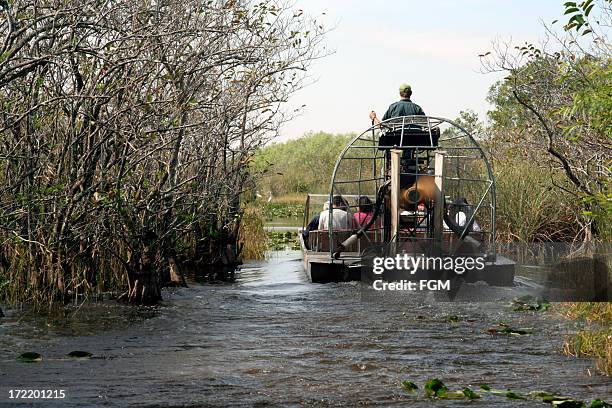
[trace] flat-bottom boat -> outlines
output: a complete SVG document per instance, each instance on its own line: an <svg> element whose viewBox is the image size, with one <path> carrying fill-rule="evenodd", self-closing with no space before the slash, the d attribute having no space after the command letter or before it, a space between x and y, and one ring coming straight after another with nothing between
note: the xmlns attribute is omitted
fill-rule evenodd
<svg viewBox="0 0 612 408"><path fill-rule="evenodd" d="M483 281L493 285L508 286L514 283L514 262L497 253L495 242L495 185L491 168L483 151L474 138L464 129L447 119L424 116L406 116L385 121L379 126L373 126L355 138L345 147L337 160L331 179L331 188L328 194L309 194L305 206L303 226L299 235L304 267L310 281L321 283L355 280L375 280L382 276L372 273L372 259L376 256L389 258L407 254L415 259L435 256L449 258L480 258L484 267L461 274L461 279L472 282ZM435 278L449 274L428 266L409 274L400 270L386 270L382 278L388 280ZM307 227L315 216L323 217L327 210L328 224L311 230ZM345 216L334 219L334 212L345 211ZM348 220L345 225L334 225L339 219ZM332 204L322 211L324 201Z"/></svg>

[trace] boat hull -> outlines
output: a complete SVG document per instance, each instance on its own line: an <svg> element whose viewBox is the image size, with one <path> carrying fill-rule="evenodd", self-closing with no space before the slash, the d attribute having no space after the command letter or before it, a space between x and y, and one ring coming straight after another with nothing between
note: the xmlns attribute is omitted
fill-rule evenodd
<svg viewBox="0 0 612 408"><path fill-rule="evenodd" d="M354 258L338 260L332 259L329 252L317 252L308 250L305 245L302 234L299 233L302 256L303 266L309 280L314 283L326 283L337 282L356 281L361 280L360 259L356 253Z"/></svg>
<svg viewBox="0 0 612 408"><path fill-rule="evenodd" d="M449 273L432 270L419 269L413 274L407 276L406 271L388 270L382 275L373 274L372 269L367 267L368 259L361 257L359 253L344 253L342 259L333 259L328 252L319 252L311 251L306 248L302 234L299 234L304 269L309 280L314 283L323 283L353 281L359 281L372 282L377 279L382 279L389 282L404 280L440 279L449 277ZM485 262L483 270L473 270L461 276L465 282L484 282L493 286L514 286L515 263L511 260L498 254L494 262Z"/></svg>

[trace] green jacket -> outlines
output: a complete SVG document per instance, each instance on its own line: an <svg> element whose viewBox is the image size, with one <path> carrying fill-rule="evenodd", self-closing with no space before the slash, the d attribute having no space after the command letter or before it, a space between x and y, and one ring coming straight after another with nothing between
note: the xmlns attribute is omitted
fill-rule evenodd
<svg viewBox="0 0 612 408"><path fill-rule="evenodd" d="M413 102L409 99L402 99L399 101L391 104L383 116L382 121L384 121L391 118L404 116L415 115L425 115L425 114L421 107Z"/></svg>

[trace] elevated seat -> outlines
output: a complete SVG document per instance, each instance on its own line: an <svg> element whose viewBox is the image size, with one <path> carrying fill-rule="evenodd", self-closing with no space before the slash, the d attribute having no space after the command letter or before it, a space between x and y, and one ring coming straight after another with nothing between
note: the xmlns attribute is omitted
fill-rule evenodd
<svg viewBox="0 0 612 408"><path fill-rule="evenodd" d="M393 128L385 132L379 139L379 148L385 149L396 146L398 147L413 146L425 149L434 149L438 147L438 143L440 136L440 128L432 128L430 133L429 128L416 125L410 125L403 128Z"/></svg>

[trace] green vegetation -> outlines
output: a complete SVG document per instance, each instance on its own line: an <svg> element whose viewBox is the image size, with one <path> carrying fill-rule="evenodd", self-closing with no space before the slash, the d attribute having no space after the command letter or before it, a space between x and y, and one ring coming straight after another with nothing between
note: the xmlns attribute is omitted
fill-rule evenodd
<svg viewBox="0 0 612 408"><path fill-rule="evenodd" d="M18 360L22 362L30 363L37 362L41 362L43 359L41 354L34 352L25 352L18 356Z"/></svg>
<svg viewBox="0 0 612 408"><path fill-rule="evenodd" d="M0 75L0 245L0 303L29 302L38 306L90 298L107 291L121 291L120 300L141 304L154 304L162 298L162 287L183 284L181 269L208 266L231 267L236 266L241 197L255 185L255 174L250 171L251 157L283 125L282 103L301 87L310 62L326 53L322 42L325 29L316 18L273 0L229 2L167 0L152 14L150 2L121 3L43 0L23 3L2 1L0 36L3 40Z"/></svg>
<svg viewBox="0 0 612 408"><path fill-rule="evenodd" d="M461 390L455 391L450 391L448 387L438 378L433 378L426 381L423 388L425 397L435 399L455 399L471 400L483 398L490 400L494 398L505 398L511 400L530 400L534 402L538 401L544 404L551 404L556 407L577 408L590 408L609 407L610 405L605 401L598 399L593 400L588 406L586 401L576 400L570 397L557 395L544 391L532 391L528 393L522 394L509 390L501 390L492 388L486 384L479 385L483 394L479 394L469 387L465 387ZM406 380L401 383L403 389L410 394L415 395L415 391L419 388L416 384L408 380Z"/></svg>
<svg viewBox="0 0 612 408"><path fill-rule="evenodd" d="M306 134L301 138L281 143L271 144L261 149L256 153L254 163L252 167L253 171L262 177L258 184L258 189L264 197L269 191L274 196L296 193L324 193L329 191L329 181L337 158L342 150L354 135L335 135L323 132Z"/></svg>
<svg viewBox="0 0 612 408"><path fill-rule="evenodd" d="M264 216L266 220L273 220L279 218L297 218L302 219L304 211L304 198L301 203L273 202L267 203L263 203L261 206Z"/></svg>
<svg viewBox="0 0 612 408"><path fill-rule="evenodd" d="M75 359L88 359L92 357L94 355L90 352L84 351L80 351L76 350L78 351L73 351L67 354L68 357Z"/></svg>
<svg viewBox="0 0 612 408"><path fill-rule="evenodd" d="M485 331L491 334L502 335L523 336L532 334L532 328L514 328L504 323L499 323L497 327L489 328Z"/></svg>
<svg viewBox="0 0 612 408"><path fill-rule="evenodd" d="M610 32L602 22L612 17L609 0L564 2L566 23L562 28L568 35L557 35L557 50L549 50L530 44L515 47L522 60L509 66L503 55L498 55L496 65L509 75L491 89L489 100L495 107L490 113L492 137L488 141L497 165L513 157L511 166L516 166L530 177L525 179L514 170L514 176L506 178L500 173L498 179L501 230L509 237L528 242L532 240L587 241L612 242L612 202L610 145L612 138L612 66L610 62ZM575 303L564 305L566 316L590 324L567 338L564 349L567 354L582 357L596 358L599 371L608 375L612 374L612 303ZM511 226L512 216L528 221ZM562 406L585 406L581 403L565 401ZM506 173L513 175L513 167L507 167ZM594 401L590 406L601 406L600 402ZM526 207L533 213L527 214Z"/></svg>
<svg viewBox="0 0 612 408"><path fill-rule="evenodd" d="M481 398L481 396L468 387L465 387L462 392L468 399L476 399Z"/></svg>
<svg viewBox="0 0 612 408"><path fill-rule="evenodd" d="M529 195L532 210L556 198L556 206L564 217L570 212L579 228L574 237L586 240L596 239L609 242L612 237L612 208L610 144L612 132L612 67L610 63L610 50L609 29L599 25L600 18L591 19L593 8L609 19L612 12L608 0L594 1L590 0L581 3L567 2L563 5L569 22L563 28L568 33L555 36L557 43L549 49L528 43L515 47L517 59L510 62L505 54L492 55L485 62L485 66L506 71L508 76L491 88L488 100L495 107L489 112L490 124L488 144L498 163L513 158L524 162L523 171L528 166L548 177L548 181L533 173L536 191ZM580 43L574 39L576 31L581 34ZM545 193L544 187L550 187L551 195Z"/></svg>
<svg viewBox="0 0 612 408"><path fill-rule="evenodd" d="M403 389L409 392L410 392L414 391L418 389L418 386L412 382L408 380L404 380L403 382L402 380L402 385Z"/></svg>
<svg viewBox="0 0 612 408"><path fill-rule="evenodd" d="M581 210L579 202L570 194L555 186L562 184L561 176L542 168L541 164L528 162L520 153L509 149L500 156L494 154L492 159L496 183L497 207L496 215L497 241L502 242L524 242L571 241L580 234L582 229L581 225L575 222L576 217L580 216ZM557 178L556 182L553 177Z"/></svg>
<svg viewBox="0 0 612 408"><path fill-rule="evenodd" d="M603 374L612 375L612 303L608 302L592 303L582 302L562 305L561 310L569 319L581 322L586 322L587 326L583 327L574 334L567 337L565 343L564 348L565 354L581 357L597 358L597 367Z"/></svg>
<svg viewBox="0 0 612 408"><path fill-rule="evenodd" d="M425 395L429 397L440 397L447 393L448 389L441 380L435 378L427 381L424 386Z"/></svg>
<svg viewBox="0 0 612 408"><path fill-rule="evenodd" d="M462 390L454 391L450 391L448 387L438 378L434 378L426 381L424 385L424 397L432 399L459 399L470 400L484 398L490 400L494 398L505 398L511 400L530 400L534 402L538 401L544 404L551 404L556 407L575 408L592 408L611 407L608 403L599 399L592 400L590 404L584 401L576 400L570 397L557 395L544 391L534 391L522 394L509 390L494 389L488 385L484 384L480 385L481 394L474 391L469 387L465 386ZM407 392L413 395L418 388L416 384L408 380L406 380L401 383L402 388Z"/></svg>
<svg viewBox="0 0 612 408"><path fill-rule="evenodd" d="M264 218L262 209L254 206L248 206L244 208L241 220L238 245L241 250L241 254L244 259L263 259L265 254L266 246L266 234L264 228L263 220Z"/></svg>
<svg viewBox="0 0 612 408"><path fill-rule="evenodd" d="M548 301L541 299L537 299L529 295L513 299L512 306L514 311L545 311L550 308L550 304Z"/></svg>
<svg viewBox="0 0 612 408"><path fill-rule="evenodd" d="M298 240L297 231L286 231L282 232L278 231L271 231L267 233L267 241L268 249L273 250L284 250L288 249L295 250L299 250L300 248L299 242Z"/></svg>

